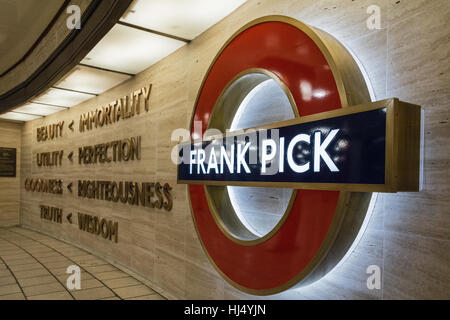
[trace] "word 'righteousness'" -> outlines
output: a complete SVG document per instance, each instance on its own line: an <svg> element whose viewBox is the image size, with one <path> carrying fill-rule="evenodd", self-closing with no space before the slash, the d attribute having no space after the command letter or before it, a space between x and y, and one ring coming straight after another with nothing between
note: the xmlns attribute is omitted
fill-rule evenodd
<svg viewBox="0 0 450 320"><path fill-rule="evenodd" d="M78 181L78 197L82 198L93 199L115 202L115 203L120 202L124 204L134 205L138 206L139 205L150 208L163 209L167 211L171 211L173 206L172 188L168 183L162 184L158 182L154 183L142 182L144 183L107 181Z"/></svg>

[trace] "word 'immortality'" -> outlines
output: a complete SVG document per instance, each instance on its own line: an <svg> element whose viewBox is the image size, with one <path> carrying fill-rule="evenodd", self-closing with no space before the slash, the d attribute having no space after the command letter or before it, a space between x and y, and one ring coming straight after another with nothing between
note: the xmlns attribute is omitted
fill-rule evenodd
<svg viewBox="0 0 450 320"><path fill-rule="evenodd" d="M127 96L118 99L96 110L85 113L80 116L79 129L80 133L91 129L101 127L115 123L122 119L130 118L141 113L141 102L144 101L144 107L147 112L149 111L149 102L152 85L147 86L131 93Z"/></svg>

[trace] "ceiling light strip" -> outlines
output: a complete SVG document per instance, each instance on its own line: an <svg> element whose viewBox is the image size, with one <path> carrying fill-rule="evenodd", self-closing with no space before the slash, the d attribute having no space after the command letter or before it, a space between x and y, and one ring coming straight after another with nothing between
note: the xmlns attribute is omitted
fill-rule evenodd
<svg viewBox="0 0 450 320"><path fill-rule="evenodd" d="M36 114L23 112L14 111L10 111L8 112L19 114L25 115L29 115L43 118L44 116Z"/></svg>
<svg viewBox="0 0 450 320"><path fill-rule="evenodd" d="M124 72L110 69L100 67L92 65L85 64L83 63L79 63L78 65L103 71L105 71L120 74L126 75L132 77L136 76L134 75L136 74L128 73Z"/></svg>
<svg viewBox="0 0 450 320"><path fill-rule="evenodd" d="M132 28L146 32L151 33L165 37L184 42L189 43L192 41L184 38L169 34L150 29L136 25L121 21L118 21L117 24Z"/></svg>
<svg viewBox="0 0 450 320"><path fill-rule="evenodd" d="M55 107L64 109L68 109L71 107L68 107L57 105L50 104L39 102L30 101L30 103L37 104L45 106Z"/></svg>
<svg viewBox="0 0 450 320"><path fill-rule="evenodd" d="M59 90L63 90L65 91L77 93L90 95L94 96L98 96L99 95L94 93L88 92L80 91L67 88L64 88L53 86L51 88Z"/></svg>

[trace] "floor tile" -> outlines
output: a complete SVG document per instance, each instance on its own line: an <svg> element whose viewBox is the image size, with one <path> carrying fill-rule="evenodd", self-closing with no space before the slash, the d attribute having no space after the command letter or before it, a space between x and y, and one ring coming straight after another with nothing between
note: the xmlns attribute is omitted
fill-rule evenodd
<svg viewBox="0 0 450 320"><path fill-rule="evenodd" d="M151 289L144 285L138 285L136 286L132 286L123 288L115 289L114 290L120 297L124 299L154 294L155 292Z"/></svg>
<svg viewBox="0 0 450 320"><path fill-rule="evenodd" d="M70 265L68 265L64 267L53 268L49 267L50 272L54 275L56 276L60 276L65 275L69 276L69 273L68 275L67 270Z"/></svg>
<svg viewBox="0 0 450 320"><path fill-rule="evenodd" d="M9 270L5 269L6 270L0 270L0 277L6 277L11 275L11 272Z"/></svg>
<svg viewBox="0 0 450 320"><path fill-rule="evenodd" d="M2 296L16 293L20 293L21 291L18 285L16 284L12 284L8 285L0 286L0 296Z"/></svg>
<svg viewBox="0 0 450 320"><path fill-rule="evenodd" d="M56 292L58 293L43 294L43 295L34 296L27 298L30 300L73 300L72 296L67 292Z"/></svg>
<svg viewBox="0 0 450 320"><path fill-rule="evenodd" d="M72 291L73 296L78 300L95 300L112 297L115 297L115 294L109 289L105 287L102 287L98 288L88 289L76 291Z"/></svg>
<svg viewBox="0 0 450 320"><path fill-rule="evenodd" d="M98 273L94 274L97 278L103 281L103 280L107 280L114 279L123 278L128 276L127 274L121 271L112 271L108 272Z"/></svg>
<svg viewBox="0 0 450 320"><path fill-rule="evenodd" d="M1 277L0 278L0 286L10 285L11 284L15 284L16 282L16 281L12 275L11 276Z"/></svg>
<svg viewBox="0 0 450 320"><path fill-rule="evenodd" d="M18 256L16 255L13 256L9 255L3 255L1 256L5 263L6 264L9 266L13 265L17 265L25 263L27 263L30 261L34 261L34 260L30 255L26 254Z"/></svg>
<svg viewBox="0 0 450 320"><path fill-rule="evenodd" d="M0 236L8 238L8 242L0 240L0 300L70 300L74 299L85 300L93 300L97 299L108 300L134 299L139 300L154 300L165 299L133 277L98 257L68 244L32 231L20 228L0 229ZM67 274L67 266L78 265L81 269L81 289L69 291L66 287L66 281L71 274Z"/></svg>
<svg viewBox="0 0 450 320"><path fill-rule="evenodd" d="M60 284L60 283L55 280L55 282L47 284L28 287L24 287L23 290L25 294L27 297L45 294L53 293L58 292L63 292L67 290Z"/></svg>
<svg viewBox="0 0 450 320"><path fill-rule="evenodd" d="M10 268L13 273L22 271L26 271L40 269L44 268L42 266L42 265L36 262L36 263L25 264L21 265L11 266Z"/></svg>
<svg viewBox="0 0 450 320"><path fill-rule="evenodd" d="M66 260L68 259L61 255L56 255L58 256L53 256L44 258L40 258L39 260L40 262L45 264L55 262L68 261Z"/></svg>
<svg viewBox="0 0 450 320"><path fill-rule="evenodd" d="M42 258L46 258L57 257L61 256L60 254L55 252L56 251L53 251L49 252L33 254L34 257L38 259Z"/></svg>
<svg viewBox="0 0 450 320"><path fill-rule="evenodd" d="M113 271L118 271L118 269L111 265L107 264L105 265L93 266L89 266L85 267L86 270L91 273L99 273Z"/></svg>
<svg viewBox="0 0 450 320"><path fill-rule="evenodd" d="M56 278L62 282L65 283L70 275L68 274L62 274L60 275L55 275ZM81 281L92 279L93 279L93 276L84 272L82 272L81 275Z"/></svg>
<svg viewBox="0 0 450 320"><path fill-rule="evenodd" d="M18 281L20 285L22 288L32 286L49 284L50 283L58 281L54 277L49 275L50 276L41 276L32 278L18 279Z"/></svg>
<svg viewBox="0 0 450 320"><path fill-rule="evenodd" d="M32 278L40 276L47 276L51 274L46 270L44 269L35 269L37 270L32 270L16 272L14 274L17 279L21 279Z"/></svg>
<svg viewBox="0 0 450 320"><path fill-rule="evenodd" d="M36 260L32 257L31 256L26 258L12 259L4 258L4 259L8 266L14 266L26 264L34 263Z"/></svg>
<svg viewBox="0 0 450 320"><path fill-rule="evenodd" d="M86 279L81 281L81 289L89 289L101 287L105 286L99 281L100 280L95 279Z"/></svg>
<svg viewBox="0 0 450 320"><path fill-rule="evenodd" d="M8 295L0 296L0 301L9 300L25 300L25 296L21 293L15 293Z"/></svg>
<svg viewBox="0 0 450 320"><path fill-rule="evenodd" d="M168 300L158 294L151 294L153 295L147 295L145 296L130 298L126 300Z"/></svg>
<svg viewBox="0 0 450 320"><path fill-rule="evenodd" d="M110 288L114 289L126 287L131 286L140 285L141 283L137 280L134 278L130 277L126 277L126 278L113 279L107 280L103 280L104 284Z"/></svg>
<svg viewBox="0 0 450 320"><path fill-rule="evenodd" d="M63 260L65 261L53 262L47 263L45 264L47 268L51 269L66 268L74 264L73 262L68 260Z"/></svg>

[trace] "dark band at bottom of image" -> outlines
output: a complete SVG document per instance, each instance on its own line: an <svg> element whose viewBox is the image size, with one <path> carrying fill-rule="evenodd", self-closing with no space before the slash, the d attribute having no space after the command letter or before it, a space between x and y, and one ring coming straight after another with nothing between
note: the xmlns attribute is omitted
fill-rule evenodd
<svg viewBox="0 0 450 320"><path fill-rule="evenodd" d="M121 311L127 311L130 307L136 314L142 307L142 312L150 312L154 315L160 315L168 319L301 319L304 314L334 315L338 312L351 312L360 317L358 310L372 310L382 316L387 308L393 312L396 308L404 314L416 312L424 308L433 308L433 310L448 308L449 301L429 300L415 301L369 300L241 300L156 300L152 301L136 300L111 301L101 301L102 304L108 304L108 308L97 308L94 301L77 301L76 303L84 306L73 310L72 315L85 314L88 307L90 315L98 314L103 316L116 315ZM74 302L66 301L53 301L52 308L56 310L69 307ZM47 307L49 302L41 301L31 301L29 307L38 309ZM10 302L2 306L8 308L16 308L16 302Z"/></svg>

